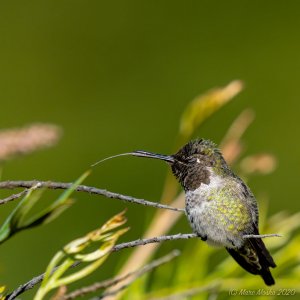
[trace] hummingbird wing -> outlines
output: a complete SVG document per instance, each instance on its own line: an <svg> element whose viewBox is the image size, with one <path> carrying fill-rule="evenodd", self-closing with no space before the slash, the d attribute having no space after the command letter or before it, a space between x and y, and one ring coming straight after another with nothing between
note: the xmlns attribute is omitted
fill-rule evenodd
<svg viewBox="0 0 300 300"><path fill-rule="evenodd" d="M263 279L266 285L271 285L276 284L269 269L270 267L274 268L276 265L272 257L269 252L266 248L261 238L249 238L241 248L225 248L229 253L236 261L240 266L250 273L257 275L260 275ZM255 225L253 234L259 234L257 227Z"/></svg>

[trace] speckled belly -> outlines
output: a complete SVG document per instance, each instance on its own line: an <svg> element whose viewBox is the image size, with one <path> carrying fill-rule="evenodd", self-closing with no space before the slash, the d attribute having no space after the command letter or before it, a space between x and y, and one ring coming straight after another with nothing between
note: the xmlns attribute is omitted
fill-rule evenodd
<svg viewBox="0 0 300 300"><path fill-rule="evenodd" d="M208 242L217 246L236 247L240 247L244 243L242 236L250 230L251 218L246 206L239 198L229 197L227 189L220 189L215 194L197 191L186 193L186 207L187 215L194 232L203 238L207 238Z"/></svg>

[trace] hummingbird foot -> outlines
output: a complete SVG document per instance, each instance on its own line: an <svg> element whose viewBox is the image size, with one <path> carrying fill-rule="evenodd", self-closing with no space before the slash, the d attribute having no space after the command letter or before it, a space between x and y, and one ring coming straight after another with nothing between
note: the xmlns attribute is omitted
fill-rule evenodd
<svg viewBox="0 0 300 300"><path fill-rule="evenodd" d="M203 236L197 233L197 236L200 237L201 240L203 241L207 241L207 235L203 235Z"/></svg>

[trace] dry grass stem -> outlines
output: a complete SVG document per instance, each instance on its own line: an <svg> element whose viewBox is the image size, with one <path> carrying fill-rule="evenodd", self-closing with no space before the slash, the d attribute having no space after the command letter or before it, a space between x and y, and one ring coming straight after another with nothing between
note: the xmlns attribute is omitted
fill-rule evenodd
<svg viewBox="0 0 300 300"><path fill-rule="evenodd" d="M277 162L275 156L274 156L270 154L256 154L258 155L249 156L243 159L240 163L240 167L242 172L245 174L259 173L264 175L268 174L272 172L276 169Z"/></svg>
<svg viewBox="0 0 300 300"><path fill-rule="evenodd" d="M255 116L254 112L250 109L246 109L236 118L228 130L225 136L220 144L221 149L224 157L229 164L233 164L238 158L242 152L243 148L241 141L242 136L253 121Z"/></svg>

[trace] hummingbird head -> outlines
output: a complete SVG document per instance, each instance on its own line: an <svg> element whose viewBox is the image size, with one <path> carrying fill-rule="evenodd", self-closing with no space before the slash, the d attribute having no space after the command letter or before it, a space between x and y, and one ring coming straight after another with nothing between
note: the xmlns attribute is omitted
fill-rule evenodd
<svg viewBox="0 0 300 300"><path fill-rule="evenodd" d="M132 155L163 160L167 162L171 167L173 173L185 190L196 190L202 183L209 184L210 178L212 172L220 174L225 169L227 165L220 152L214 143L208 140L199 139L190 142L185 145L174 155L164 155L143 151L136 151L132 153Z"/></svg>
<svg viewBox="0 0 300 300"><path fill-rule="evenodd" d="M179 181L185 190L194 190L198 188L202 183L209 184L212 172L220 174L227 167L226 163L219 150L214 143L208 140L200 139L189 142L183 146L177 153L173 155L175 161L171 166L174 175Z"/></svg>
<svg viewBox="0 0 300 300"><path fill-rule="evenodd" d="M166 155L140 150L132 152L120 154L106 158L93 165L95 165L109 159L120 156L129 155L162 160L168 163L171 167L173 173L185 190L195 190L203 183L208 185L210 181L211 169L216 173L220 173L227 165L220 152L217 148L215 144L208 140L199 139L190 142L185 145L174 155Z"/></svg>

